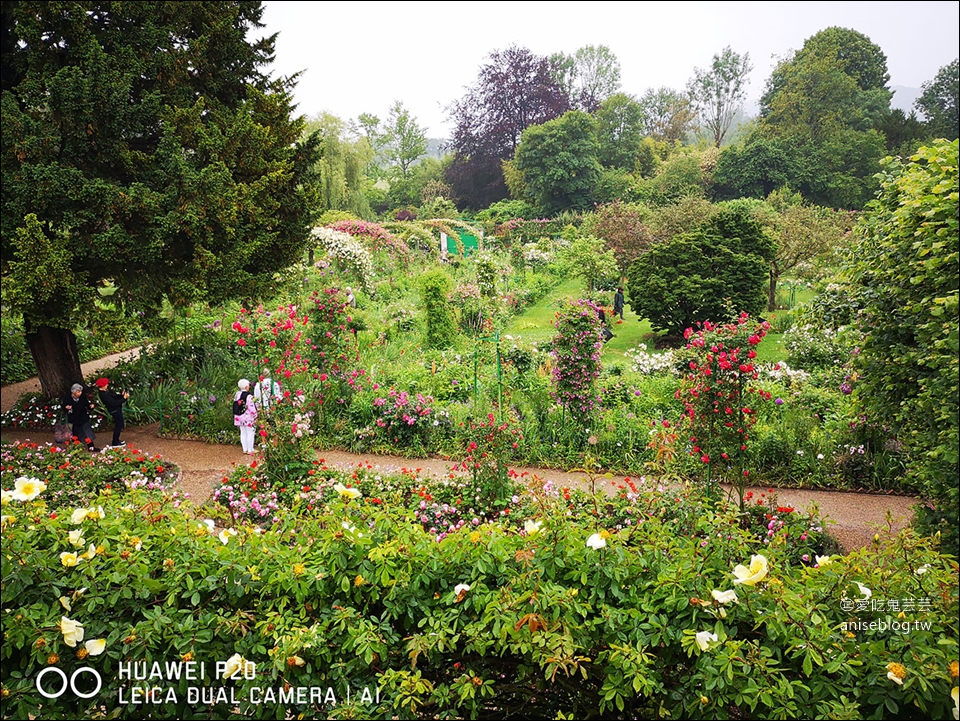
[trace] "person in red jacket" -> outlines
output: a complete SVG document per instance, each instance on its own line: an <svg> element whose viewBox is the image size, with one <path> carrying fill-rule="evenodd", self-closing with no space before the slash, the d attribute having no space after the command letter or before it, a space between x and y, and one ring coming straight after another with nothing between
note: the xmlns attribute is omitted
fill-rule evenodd
<svg viewBox="0 0 960 721"><path fill-rule="evenodd" d="M119 438L125 426L123 411L123 403L129 398L129 394L126 390L121 394L115 392L108 389L109 383L109 379L105 378L100 378L94 383L98 389L99 399L113 418L114 422L114 429L111 447L122 447L127 445Z"/></svg>

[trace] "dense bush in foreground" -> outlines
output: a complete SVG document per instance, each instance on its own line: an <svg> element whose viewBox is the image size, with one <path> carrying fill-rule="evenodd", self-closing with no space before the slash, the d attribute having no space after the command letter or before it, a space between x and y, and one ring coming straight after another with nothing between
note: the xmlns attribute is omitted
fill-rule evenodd
<svg viewBox="0 0 960 721"><path fill-rule="evenodd" d="M531 486L532 504L436 539L417 513L391 503L391 479L381 479L385 493L373 496L369 479L357 484L326 479L311 514L280 511L271 527L215 525L155 491L135 489L122 496L100 496L91 507L51 513L43 491L23 483L5 495L2 556L4 637L1 653L3 717L302 718L622 717L775 718L946 718L952 713L958 654L957 564L911 533L847 557L824 556L793 566L785 535L763 545L743 529L734 514L700 505L688 516L665 510L672 497L642 505L630 524L608 517L603 506L571 506L564 490ZM48 668L42 687L52 694L82 666L75 688L49 700L37 692L36 676ZM172 675L203 666L205 674L192 680ZM139 682L129 676L154 667L158 675ZM139 698L132 687L160 689ZM77 539L89 551L76 558Z"/></svg>

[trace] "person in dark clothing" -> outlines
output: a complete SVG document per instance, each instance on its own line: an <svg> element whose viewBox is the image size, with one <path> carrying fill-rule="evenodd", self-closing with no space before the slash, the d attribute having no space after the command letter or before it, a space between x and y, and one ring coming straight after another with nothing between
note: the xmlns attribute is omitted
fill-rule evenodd
<svg viewBox="0 0 960 721"><path fill-rule="evenodd" d="M77 383L72 385L70 393L62 400L62 405L66 412L68 421L71 425L73 435L87 446L88 451L95 452L99 450L94 443L96 438L90 420L90 411L95 410L95 404L84 392L82 384Z"/></svg>
<svg viewBox="0 0 960 721"><path fill-rule="evenodd" d="M613 309L614 315L619 315L621 322L624 318L625 298L622 287L618 287L613 302Z"/></svg>
<svg viewBox="0 0 960 721"><path fill-rule="evenodd" d="M114 421L114 429L111 447L121 447L126 445L125 442L121 441L120 436L125 426L123 412L123 404L129 397L129 393L125 391L121 394L115 392L108 389L109 379L105 378L99 378L95 384L98 389L99 398L108 412L110 413Z"/></svg>

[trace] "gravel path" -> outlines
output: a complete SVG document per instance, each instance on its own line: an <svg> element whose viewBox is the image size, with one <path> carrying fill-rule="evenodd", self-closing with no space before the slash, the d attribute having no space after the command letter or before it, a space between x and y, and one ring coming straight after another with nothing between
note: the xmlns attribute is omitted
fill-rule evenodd
<svg viewBox="0 0 960 721"><path fill-rule="evenodd" d="M866 546L878 532L884 539L909 524L916 499L901 496L799 489L776 489L779 504L805 510L815 503L828 521L827 528L847 552ZM183 471L181 486L199 504L210 498L214 486L237 464L249 464L250 458L242 454L238 437L236 445L220 445L158 437L156 426L126 428L123 439L130 445L150 454L159 454L178 465ZM333 450L317 452L330 468L352 469L360 465L384 472L398 472L403 468L420 470L422 474L437 477L449 474L452 461L441 459L411 459L387 456L359 455ZM543 469L516 467L516 472L536 475L559 486L588 488L591 482L585 474ZM0 388L0 413L9 410L23 393L39 391L39 384L34 379ZM52 442L52 430L27 432L4 428L0 432L0 439L8 441L29 439L38 442ZM82 366L84 376L114 364L122 358L136 357L137 350L104 358ZM596 487L613 491L614 484L623 480L624 476L617 476L612 480L601 477ZM757 495L767 488L753 488Z"/></svg>

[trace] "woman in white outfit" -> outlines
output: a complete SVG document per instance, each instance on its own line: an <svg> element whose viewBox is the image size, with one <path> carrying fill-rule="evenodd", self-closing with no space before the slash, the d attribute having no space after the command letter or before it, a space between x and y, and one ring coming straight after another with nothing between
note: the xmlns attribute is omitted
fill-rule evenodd
<svg viewBox="0 0 960 721"><path fill-rule="evenodd" d="M234 423L240 430L241 445L244 453L250 455L254 454L255 437L258 414L256 400L250 390L250 381L242 378L238 383L239 389L235 395L234 401L243 401L243 413L239 415L234 414Z"/></svg>

